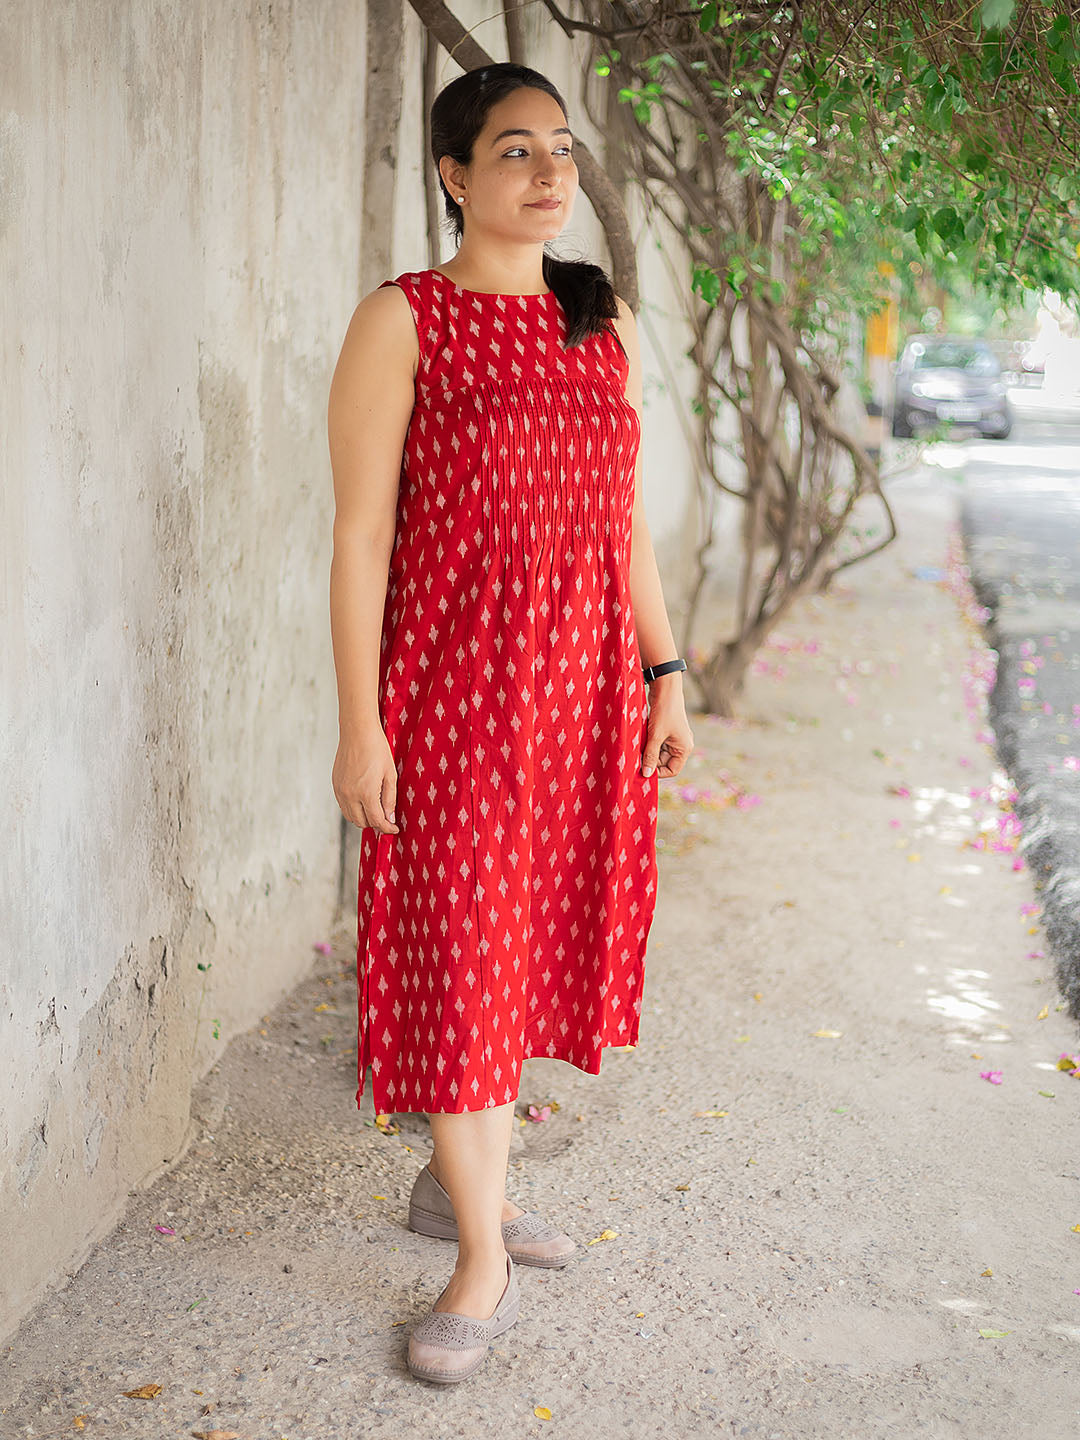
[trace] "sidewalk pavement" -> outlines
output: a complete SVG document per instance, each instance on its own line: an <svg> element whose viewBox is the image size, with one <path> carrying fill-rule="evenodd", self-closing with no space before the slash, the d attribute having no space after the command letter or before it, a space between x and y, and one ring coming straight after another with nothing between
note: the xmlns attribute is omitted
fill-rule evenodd
<svg viewBox="0 0 1080 1440"><path fill-rule="evenodd" d="M843 573L844 586L799 606L755 666L737 723L692 715L697 749L680 780L661 782L660 900L652 935L640 1047L607 1052L599 1078L552 1060L527 1064L507 1191L581 1240L580 1256L562 1271L519 1270L523 1313L470 1382L442 1390L411 1379L404 1366L406 1335L446 1283L454 1248L405 1228L405 1197L430 1145L422 1115L377 1124L354 1103L355 989L348 932L258 1030L232 1043L201 1088L191 1147L172 1172L132 1195L124 1220L4 1346L0 1414L3 1437L237 1435L246 1440L418 1437L754 1436L766 1440L1027 1440L1064 1440L1080 1418L1080 1180L1075 1119L1080 1083L1056 1064L1078 1041L1053 989L1034 886L1017 845L1006 782L981 734L988 665L955 552L955 501L925 476L892 487L903 536L877 559ZM549 1119L525 1120L527 1106L548 1104Z"/></svg>

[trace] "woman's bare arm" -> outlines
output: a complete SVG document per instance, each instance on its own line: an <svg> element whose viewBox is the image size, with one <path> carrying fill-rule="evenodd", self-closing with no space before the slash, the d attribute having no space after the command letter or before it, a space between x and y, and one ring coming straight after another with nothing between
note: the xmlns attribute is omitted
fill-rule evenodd
<svg viewBox="0 0 1080 1440"><path fill-rule="evenodd" d="M393 833L396 828L390 820L396 799L396 772L377 709L380 641L390 556L394 543L398 490L404 442L414 402L414 380L419 356L416 332L407 298L398 287L385 286L370 293L354 309L330 385L327 420L335 502L330 588L330 621L339 703L339 745L333 776L335 792L344 815L354 823Z"/></svg>

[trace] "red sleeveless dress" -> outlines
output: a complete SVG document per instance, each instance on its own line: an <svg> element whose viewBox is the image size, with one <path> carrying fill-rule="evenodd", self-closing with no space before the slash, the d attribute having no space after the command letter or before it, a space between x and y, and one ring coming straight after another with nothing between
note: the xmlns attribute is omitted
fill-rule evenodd
<svg viewBox="0 0 1080 1440"><path fill-rule="evenodd" d="M378 705L398 774L396 836L361 829L358 916L358 1107L368 1065L377 1112L462 1112L516 1100L523 1058L557 1057L595 1075L604 1046L637 1043L646 945L656 900L657 774L640 776L648 705L632 615L629 579L634 475L640 436L637 412L625 397L628 362L613 330L566 349L566 317L555 293L521 296L466 292L436 269L396 277L412 308L420 349L415 402L405 441L381 638Z"/></svg>

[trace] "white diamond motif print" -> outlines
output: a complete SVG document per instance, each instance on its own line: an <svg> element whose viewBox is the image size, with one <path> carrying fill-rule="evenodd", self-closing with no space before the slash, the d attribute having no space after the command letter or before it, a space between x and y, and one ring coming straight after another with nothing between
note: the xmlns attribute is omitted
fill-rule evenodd
<svg viewBox="0 0 1080 1440"><path fill-rule="evenodd" d="M358 913L358 1106L370 1066L373 1103L379 1112L456 1112L505 1104L516 1097L524 1058L554 1056L596 1075L604 1046L637 1044L647 940L656 904L657 775L640 776L648 709L632 617L629 572L635 470L640 437L637 413L625 396L628 361L613 331L566 349L566 316L556 295L502 296L463 291L437 270L405 272L393 280L410 302L420 347L415 403L405 442L380 644L378 707L398 773L397 836L361 830Z"/></svg>

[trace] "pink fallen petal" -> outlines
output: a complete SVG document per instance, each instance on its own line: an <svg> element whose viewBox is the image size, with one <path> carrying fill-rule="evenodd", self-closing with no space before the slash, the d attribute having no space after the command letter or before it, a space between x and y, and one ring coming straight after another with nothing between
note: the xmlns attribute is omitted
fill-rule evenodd
<svg viewBox="0 0 1080 1440"><path fill-rule="evenodd" d="M313 949L317 952L324 955L329 955L332 951L332 945L326 942L317 942L313 945Z"/></svg>
<svg viewBox="0 0 1080 1440"><path fill-rule="evenodd" d="M176 1233L175 1229L170 1227L159 1224L153 1226L157 1232L167 1235L175 1235Z"/></svg>
<svg viewBox="0 0 1080 1440"><path fill-rule="evenodd" d="M980 1072L980 1078L986 1079L990 1084L1002 1084L1002 1071L989 1070Z"/></svg>

